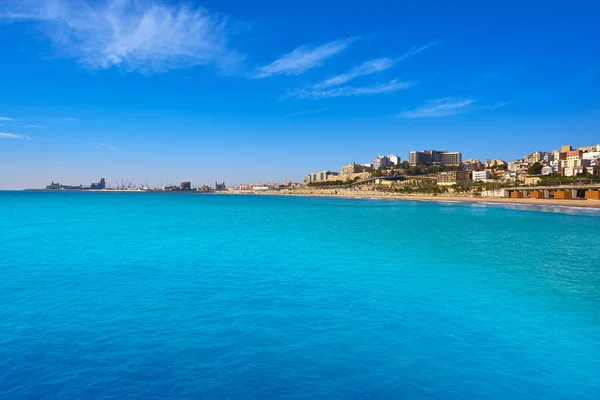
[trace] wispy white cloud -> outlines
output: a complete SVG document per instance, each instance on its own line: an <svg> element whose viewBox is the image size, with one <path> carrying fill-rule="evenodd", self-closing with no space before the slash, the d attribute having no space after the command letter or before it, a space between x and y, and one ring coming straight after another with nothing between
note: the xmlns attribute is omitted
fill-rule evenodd
<svg viewBox="0 0 600 400"><path fill-rule="evenodd" d="M297 48L291 52L284 55L270 64L255 69L248 77L255 79L265 78L276 75L299 75L310 69L323 65L324 62L342 52L353 42L358 39L354 37L343 40L337 40L314 47L306 45Z"/></svg>
<svg viewBox="0 0 600 400"><path fill-rule="evenodd" d="M367 61L345 73L329 78L312 86L315 89L323 89L343 84L359 77L373 74L381 72L391 68L397 63L393 58L380 58L373 60Z"/></svg>
<svg viewBox="0 0 600 400"><path fill-rule="evenodd" d="M413 110L401 112L398 117L405 118L416 118L439 117L457 115L469 111L469 107L475 103L475 100L454 100L450 98L442 98L427 102L425 106Z"/></svg>
<svg viewBox="0 0 600 400"><path fill-rule="evenodd" d="M66 118L61 119L66 122L75 122L79 121L78 118L70 117Z"/></svg>
<svg viewBox="0 0 600 400"><path fill-rule="evenodd" d="M25 135L9 133L7 132L0 132L0 139L4 138L5 139L30 139L30 137Z"/></svg>
<svg viewBox="0 0 600 400"><path fill-rule="evenodd" d="M103 69L116 66L128 71L138 70L145 73L158 72L200 65L214 65L223 69L229 68L241 58L235 51L230 50L225 20L201 7L174 5L166 0L99 0L22 0L0 15L0 19L16 21L30 20L35 21L48 28L46 32L60 49L92 69Z"/></svg>
<svg viewBox="0 0 600 400"><path fill-rule="evenodd" d="M393 80L387 83L363 87L343 86L330 89L304 89L289 93L289 97L293 97L301 99L317 99L354 96L369 95L395 92L399 90L406 89L413 86L418 82L401 82L397 80Z"/></svg>
<svg viewBox="0 0 600 400"><path fill-rule="evenodd" d="M401 112L398 116L401 118L431 118L451 116L481 110L494 110L506 106L506 103L499 103L491 105L486 105L480 106L476 105L478 100L472 99L454 99L446 97L427 102L425 106L412 110Z"/></svg>
<svg viewBox="0 0 600 400"><path fill-rule="evenodd" d="M414 47L399 57L392 58L388 57L371 60L365 62L353 68L347 72L327 79L319 83L312 86L315 89L323 89L343 84L360 77L375 74L389 69L403 61L413 57L438 43L437 41L433 41L421 47Z"/></svg>
<svg viewBox="0 0 600 400"><path fill-rule="evenodd" d="M21 126L21 128L25 128L40 129L44 127L37 125L36 125L25 125Z"/></svg>
<svg viewBox="0 0 600 400"><path fill-rule="evenodd" d="M108 145L104 143L101 143L95 147L98 149L104 149L108 150L117 151L118 149L112 146Z"/></svg>
<svg viewBox="0 0 600 400"><path fill-rule="evenodd" d="M0 121L17 121L16 119L5 117L0 117Z"/></svg>

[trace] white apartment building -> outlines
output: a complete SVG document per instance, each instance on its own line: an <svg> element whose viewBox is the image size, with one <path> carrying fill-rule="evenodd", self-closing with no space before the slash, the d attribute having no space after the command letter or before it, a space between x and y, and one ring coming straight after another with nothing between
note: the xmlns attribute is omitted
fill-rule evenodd
<svg viewBox="0 0 600 400"><path fill-rule="evenodd" d="M475 182L486 182L491 179L491 173L488 169L483 171L473 171L472 174L472 180Z"/></svg>
<svg viewBox="0 0 600 400"><path fill-rule="evenodd" d="M390 166L391 165L389 157L385 156L379 156L374 160L373 165L373 169L386 168Z"/></svg>
<svg viewBox="0 0 600 400"><path fill-rule="evenodd" d="M553 167L550 165L545 165L541 170L541 175L550 175L553 173L554 173Z"/></svg>
<svg viewBox="0 0 600 400"><path fill-rule="evenodd" d="M587 152L582 154L582 159L585 160L589 160L590 164L590 166L593 166L600 165L600 151L594 151L592 152Z"/></svg>
<svg viewBox="0 0 600 400"><path fill-rule="evenodd" d="M401 162L401 159L397 155L391 154L387 156L389 160L391 165L395 166L399 166Z"/></svg>

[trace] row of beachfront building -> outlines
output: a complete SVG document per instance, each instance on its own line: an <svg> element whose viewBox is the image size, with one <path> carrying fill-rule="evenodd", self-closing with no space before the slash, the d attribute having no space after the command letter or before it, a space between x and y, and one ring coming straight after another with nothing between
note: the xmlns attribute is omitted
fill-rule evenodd
<svg viewBox="0 0 600 400"><path fill-rule="evenodd" d="M488 159L483 162L477 159L468 159L463 161L461 152L441 150L434 150L412 151L408 153L408 165L412 167L419 166L442 166L461 167L456 170L438 173L438 184L447 185L467 180L480 181L486 181L493 178L498 179L511 180L527 177L532 175L530 166L536 165L534 175L548 175L557 174L568 177L586 174L600 174L600 144L580 147L576 149L569 145L562 146L560 150L554 150L550 152L540 151L533 152L522 158L509 162L499 159ZM312 183L326 181L345 181L364 178L368 177L372 171L400 168L403 164L399 156L392 154L386 156L377 156L372 163L358 164L354 162L341 167L340 172L326 170L308 174L305 178L305 183Z"/></svg>

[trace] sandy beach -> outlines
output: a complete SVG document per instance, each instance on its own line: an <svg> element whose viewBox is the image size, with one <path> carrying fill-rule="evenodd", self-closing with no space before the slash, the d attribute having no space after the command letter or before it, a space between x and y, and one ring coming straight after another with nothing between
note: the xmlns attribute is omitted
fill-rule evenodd
<svg viewBox="0 0 600 400"><path fill-rule="evenodd" d="M458 202L488 203L523 205L554 206L588 208L600 209L600 200L572 199L544 199L522 198L477 197L449 195L407 195L374 191L319 190L289 190L286 189L278 191L245 191L235 190L221 191L214 193L201 193L193 191L184 192L123 190L61 190L55 192L108 193L133 193L144 194L148 193L171 194L237 195L293 196L318 197L361 198L375 198L413 201ZM29 189L25 191L49 192L49 191L41 189Z"/></svg>
<svg viewBox="0 0 600 400"><path fill-rule="evenodd" d="M435 201L439 202L450 201L462 202L489 203L524 205L561 206L566 207L600 208L600 200L570 199L542 199L522 198L518 199L514 198L480 197L458 196L440 195L436 196L428 195L405 195L394 193L389 193L374 191L356 191L334 190L283 190L278 192L274 191L262 192L241 191L221 192L231 194L241 194L292 196L327 197L354 198L375 198L401 200L416 201Z"/></svg>

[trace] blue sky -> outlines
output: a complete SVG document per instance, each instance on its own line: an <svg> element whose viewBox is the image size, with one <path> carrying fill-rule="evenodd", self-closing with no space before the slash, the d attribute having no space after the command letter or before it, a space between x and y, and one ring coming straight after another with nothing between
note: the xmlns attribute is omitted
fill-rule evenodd
<svg viewBox="0 0 600 400"><path fill-rule="evenodd" d="M429 148L463 151L463 157L516 159L536 150L551 150L563 144L587 145L600 143L600 54L598 50L600 3L593 1L502 1L431 1L393 2L388 0L350 1L215 0L196 2L128 0L90 1L68 0L0 0L0 189L42 187L52 180L71 184L88 183L104 177L110 182L126 178L139 185L147 179L151 185L190 179L196 185L225 181L231 184L247 182L301 181L306 173L327 169L337 170L349 162L369 162L379 154L395 153L406 159L408 151Z"/></svg>

